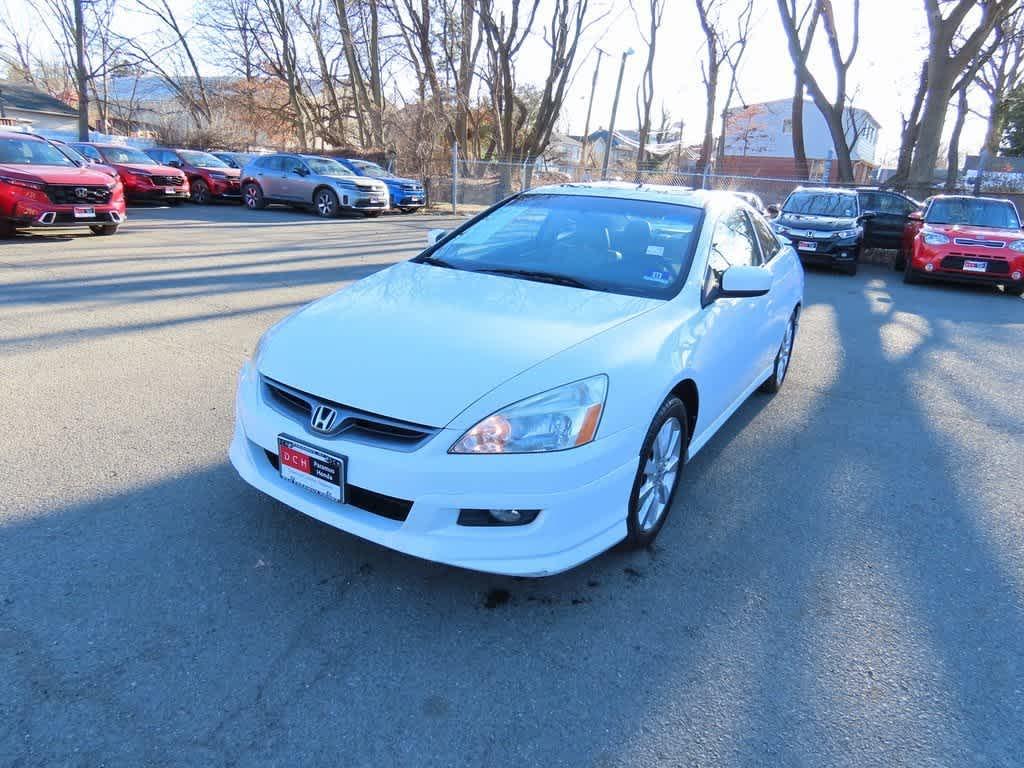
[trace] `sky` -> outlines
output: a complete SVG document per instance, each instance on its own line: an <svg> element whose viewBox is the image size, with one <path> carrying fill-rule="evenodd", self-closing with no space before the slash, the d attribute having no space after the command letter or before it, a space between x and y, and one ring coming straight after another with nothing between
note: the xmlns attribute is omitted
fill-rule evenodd
<svg viewBox="0 0 1024 768"><path fill-rule="evenodd" d="M858 107L867 109L881 124L877 162L891 165L898 151L902 112L909 108L928 40L922 0L862 0L860 49L850 72L849 91ZM581 44L573 77L558 127L570 133L582 133L598 47L606 51L594 97L592 129L608 126L621 53L632 46L637 52L627 60L616 127L637 128L636 102L647 51L630 0L590 0L598 20L590 26ZM672 121L683 120L685 141L699 143L704 122L705 100L700 68L704 42L693 0L668 0L659 34L654 69L656 91L651 122L659 123L662 105L671 113ZM775 0L756 0L750 42L739 73L739 91L743 104L792 97L793 72ZM542 34L552 0L543 0L533 38L526 45L517 65L520 82L543 82L548 58ZM831 63L819 29L819 43L811 57L811 67L830 96L833 88ZM975 152L984 137L984 119L972 115L964 129L961 150ZM845 51L849 38L853 0L833 0ZM0 0L0 13L5 5L11 18L28 21L27 0ZM137 17L119 10L116 26L141 37L145 32ZM189 18L195 0L171 0L172 7L184 19ZM646 0L633 0L642 25L646 28ZM733 17L744 0L721 0L727 4L726 18ZM974 94L971 105L984 115L987 104L982 94ZM213 75L217 67L209 63L204 68Z"/></svg>

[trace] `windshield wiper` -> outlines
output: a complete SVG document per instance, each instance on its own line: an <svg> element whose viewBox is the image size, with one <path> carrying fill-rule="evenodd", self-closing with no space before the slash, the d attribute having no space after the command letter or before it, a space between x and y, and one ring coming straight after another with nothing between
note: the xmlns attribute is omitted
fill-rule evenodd
<svg viewBox="0 0 1024 768"><path fill-rule="evenodd" d="M586 289L590 286L576 278L566 275L541 271L507 268L486 268L473 271L491 274L513 276L535 281Z"/></svg>
<svg viewBox="0 0 1024 768"><path fill-rule="evenodd" d="M419 263L425 263L444 268L460 270L463 268L459 267L452 263L433 256L428 256L415 260Z"/></svg>

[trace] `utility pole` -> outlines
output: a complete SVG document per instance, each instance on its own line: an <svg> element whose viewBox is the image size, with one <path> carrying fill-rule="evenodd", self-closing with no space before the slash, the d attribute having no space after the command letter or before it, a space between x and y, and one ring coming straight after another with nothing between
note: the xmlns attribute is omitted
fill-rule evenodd
<svg viewBox="0 0 1024 768"><path fill-rule="evenodd" d="M602 57L605 53L602 49L597 48L598 57L592 80L592 86L589 98L583 135L580 162L582 175L582 168L586 166L587 160L587 152L589 141L589 132L592 107L597 84L599 71Z"/></svg>
<svg viewBox="0 0 1024 768"><path fill-rule="evenodd" d="M86 71L85 52L85 43L86 39L83 7L85 0L74 0L75 35L76 55L76 80L78 103L78 141L89 141L89 123L88 80Z"/></svg>
<svg viewBox="0 0 1024 768"><path fill-rule="evenodd" d="M623 52L620 67L611 114L603 161L601 178L605 179L607 174L614 133L615 120L620 94L626 59L635 52L631 47Z"/></svg>

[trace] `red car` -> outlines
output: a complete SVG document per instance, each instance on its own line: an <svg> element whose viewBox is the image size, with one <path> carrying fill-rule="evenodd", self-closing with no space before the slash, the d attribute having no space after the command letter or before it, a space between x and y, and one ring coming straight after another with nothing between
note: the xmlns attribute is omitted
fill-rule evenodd
<svg viewBox="0 0 1024 768"><path fill-rule="evenodd" d="M144 151L156 162L182 170L187 175L190 185L192 202L205 205L215 199L241 200L240 183L241 170L230 167L218 158L206 152L184 149L152 148Z"/></svg>
<svg viewBox="0 0 1024 768"><path fill-rule="evenodd" d="M176 203L189 198L190 188L188 180L184 172L176 168L159 164L141 150L130 146L88 143L74 143L70 146L95 163L104 163L114 168L124 184L126 197L130 200L149 201L165 201Z"/></svg>
<svg viewBox="0 0 1024 768"><path fill-rule="evenodd" d="M122 182L102 172L78 165L46 140L29 134L0 131L0 236L9 236L17 229L80 226L89 228L97 235L113 235L126 217Z"/></svg>
<svg viewBox="0 0 1024 768"><path fill-rule="evenodd" d="M925 278L1002 285L1005 292L1024 296L1024 234L1017 209L1010 200L965 196L941 195L928 199L923 213L912 213L905 228L900 253L894 264L895 268L904 270L904 282L913 283Z"/></svg>

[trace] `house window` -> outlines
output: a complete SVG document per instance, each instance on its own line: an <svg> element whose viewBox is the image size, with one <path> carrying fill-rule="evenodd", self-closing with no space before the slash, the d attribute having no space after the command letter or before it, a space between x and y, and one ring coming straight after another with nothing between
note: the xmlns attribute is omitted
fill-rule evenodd
<svg viewBox="0 0 1024 768"><path fill-rule="evenodd" d="M783 134L792 134L792 118L784 118L782 125L782 130Z"/></svg>

